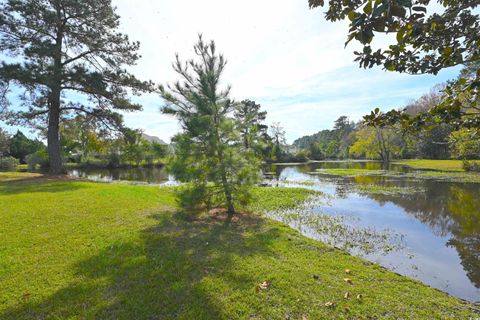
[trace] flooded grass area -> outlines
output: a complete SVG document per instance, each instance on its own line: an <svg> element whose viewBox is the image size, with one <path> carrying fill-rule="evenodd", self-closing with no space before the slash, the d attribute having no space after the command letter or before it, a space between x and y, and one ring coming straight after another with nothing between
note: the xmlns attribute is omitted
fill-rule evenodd
<svg viewBox="0 0 480 320"><path fill-rule="evenodd" d="M322 196L304 209L295 212L285 211L269 214L276 219L285 222L309 236L346 250L401 274L418 279L427 284L461 298L480 302L480 175L467 172L423 171L400 164L385 165L372 162L318 162L296 166L273 166L267 169L277 174L269 180L272 186L301 187L322 192Z"/></svg>

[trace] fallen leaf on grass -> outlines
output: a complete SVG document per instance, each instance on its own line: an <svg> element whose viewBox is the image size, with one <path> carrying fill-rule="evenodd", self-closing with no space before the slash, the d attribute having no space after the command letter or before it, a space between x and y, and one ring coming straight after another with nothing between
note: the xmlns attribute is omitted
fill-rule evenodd
<svg viewBox="0 0 480 320"><path fill-rule="evenodd" d="M266 280L267 281L265 281L261 283L256 286L256 292L259 292L260 290L264 290L268 288L270 286L271 282Z"/></svg>
<svg viewBox="0 0 480 320"><path fill-rule="evenodd" d="M349 278L344 278L343 280L349 284L353 284L352 280Z"/></svg>
<svg viewBox="0 0 480 320"><path fill-rule="evenodd" d="M351 272L351 270L349 269L345 269L345 273L347 274L350 274Z"/></svg>
<svg viewBox="0 0 480 320"><path fill-rule="evenodd" d="M361 294L359 294L355 297L359 300L361 300L363 297L363 295Z"/></svg>
<svg viewBox="0 0 480 320"><path fill-rule="evenodd" d="M344 298L347 299L350 297L350 293L348 292L347 291L344 295Z"/></svg>
<svg viewBox="0 0 480 320"><path fill-rule="evenodd" d="M331 301L330 301L326 303L325 304L326 307L330 307L330 308L335 306L335 302Z"/></svg>
<svg viewBox="0 0 480 320"><path fill-rule="evenodd" d="M26 300L26 299L30 298L31 294L32 293L25 293L22 295L22 299Z"/></svg>

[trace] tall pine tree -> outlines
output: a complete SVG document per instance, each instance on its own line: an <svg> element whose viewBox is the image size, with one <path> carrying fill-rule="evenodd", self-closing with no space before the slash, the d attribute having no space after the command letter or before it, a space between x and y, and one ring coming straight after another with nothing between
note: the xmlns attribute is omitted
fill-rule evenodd
<svg viewBox="0 0 480 320"><path fill-rule="evenodd" d="M141 110L141 106L130 101L127 93L137 94L151 89L152 83L141 81L125 70L125 66L134 65L139 58L138 52L139 42L130 42L127 36L118 32L119 18L109 0L6 0L0 4L0 51L5 55L0 67L0 81L3 88L15 88L22 91L17 109L8 111L3 100L2 117L9 122L33 125L42 129L47 129L48 150L51 174L58 174L63 172L59 136L60 121L65 118L71 117L78 113L84 114L91 120L106 128L113 129L121 127L123 118L117 111L132 111Z"/></svg>

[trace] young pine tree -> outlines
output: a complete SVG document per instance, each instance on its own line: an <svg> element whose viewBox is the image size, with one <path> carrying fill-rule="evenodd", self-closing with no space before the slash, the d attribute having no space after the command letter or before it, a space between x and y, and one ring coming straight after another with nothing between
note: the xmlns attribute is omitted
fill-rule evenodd
<svg viewBox="0 0 480 320"><path fill-rule="evenodd" d="M163 113L173 115L179 120L183 132L174 136L175 152L170 169L177 180L186 183L179 201L183 206L198 209L204 205L208 207L217 206L226 206L229 222L239 204L245 204L249 198L249 190L259 179L259 162L251 151L244 148L233 118L234 104L229 97L230 87L220 89L220 80L226 64L224 57L216 53L215 42L205 43L200 34L198 42L193 46L197 58L183 63L177 55L174 69L182 79L167 88L160 87L161 94L167 103L162 109Z"/></svg>

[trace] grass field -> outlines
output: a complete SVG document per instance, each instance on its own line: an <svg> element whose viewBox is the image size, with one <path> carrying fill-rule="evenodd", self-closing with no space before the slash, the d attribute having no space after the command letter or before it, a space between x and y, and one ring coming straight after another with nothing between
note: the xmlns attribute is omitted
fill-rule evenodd
<svg viewBox="0 0 480 320"><path fill-rule="evenodd" d="M0 319L309 319L478 319L474 306L318 242L306 238L284 225L253 214L242 214L229 226L224 225L222 217L213 214L188 222L176 215L173 188L93 183L65 179L60 180L31 175L0 173ZM257 210L291 207L311 195L303 189L270 189L255 189Z"/></svg>
<svg viewBox="0 0 480 320"><path fill-rule="evenodd" d="M450 171L464 171L463 164L462 160L403 160L401 161L396 161L396 163L407 165L414 168L423 169L441 170Z"/></svg>

